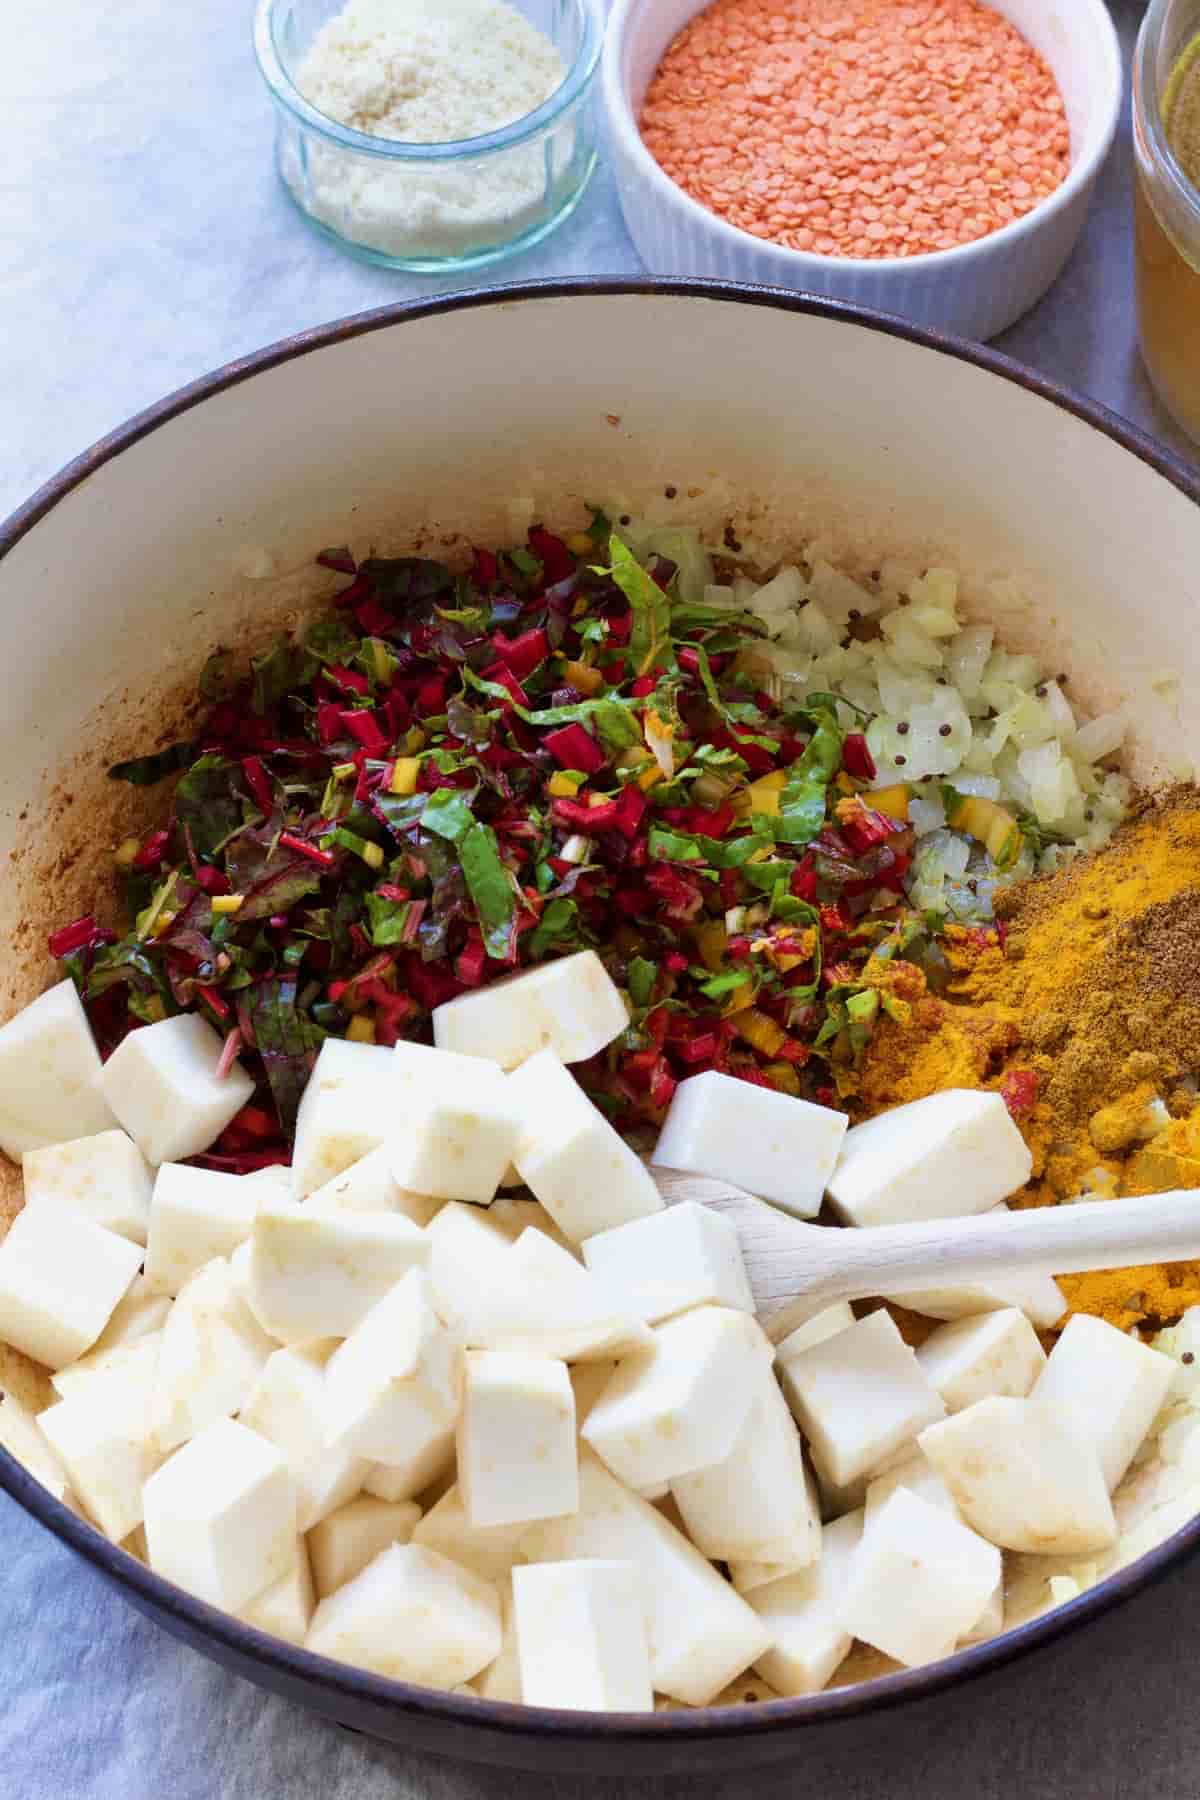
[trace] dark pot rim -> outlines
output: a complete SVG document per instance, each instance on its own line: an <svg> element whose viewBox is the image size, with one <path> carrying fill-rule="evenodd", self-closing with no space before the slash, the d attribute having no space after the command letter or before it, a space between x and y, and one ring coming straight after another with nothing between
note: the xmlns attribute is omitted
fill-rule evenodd
<svg viewBox="0 0 1200 1800"><path fill-rule="evenodd" d="M0 1488L113 1584L131 1590L148 1609L177 1624L189 1635L289 1681L322 1690L335 1710L339 1700L462 1729L485 1728L493 1735L580 1744L637 1745L772 1737L782 1732L881 1711L989 1673L1103 1615L1149 1586L1200 1546L1200 1515L1139 1559L1052 1612L939 1662L808 1696L744 1705L632 1715L581 1714L486 1700L390 1680L292 1646L208 1605L148 1569L59 1502L7 1452L0 1448ZM54 475L0 525L0 559L88 477L155 430L224 390L296 358L360 335L444 313L548 299L645 295L751 306L845 322L949 355L1032 392L1102 433L1200 505L1200 473L1107 408L997 352L877 311L766 287L712 281L596 280L515 284L381 307L290 336L187 384L107 434Z"/></svg>

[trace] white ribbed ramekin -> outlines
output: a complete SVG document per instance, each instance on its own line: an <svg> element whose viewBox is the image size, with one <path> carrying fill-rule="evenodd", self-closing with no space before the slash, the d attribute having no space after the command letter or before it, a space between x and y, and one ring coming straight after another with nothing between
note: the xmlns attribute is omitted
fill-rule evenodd
<svg viewBox="0 0 1200 1800"><path fill-rule="evenodd" d="M1060 273L1082 230L1097 175L1112 144L1122 106L1123 82L1118 40L1104 0L991 0L1048 61L1062 92L1071 132L1071 169L1060 188L1023 218L976 242L922 257L869 259L825 257L763 242L729 224L690 198L660 168L642 142L637 124L647 87L668 45L707 0L618 0L612 11L603 61L602 84L618 191L628 228L647 270L657 275L718 277L795 289L904 316L926 327L977 339L993 337L1034 305Z"/></svg>

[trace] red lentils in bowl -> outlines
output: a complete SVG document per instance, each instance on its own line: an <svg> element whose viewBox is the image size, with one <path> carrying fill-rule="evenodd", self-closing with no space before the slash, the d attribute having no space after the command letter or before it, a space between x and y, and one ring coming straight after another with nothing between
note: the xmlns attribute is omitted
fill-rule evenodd
<svg viewBox="0 0 1200 1800"><path fill-rule="evenodd" d="M980 240L1029 212L1058 188L1069 172L1070 142L1062 95L1045 61L1006 18L977 0L715 0L671 42L648 88L641 118L642 140L667 175L695 200L737 228L785 247L835 257L913 257Z"/></svg>

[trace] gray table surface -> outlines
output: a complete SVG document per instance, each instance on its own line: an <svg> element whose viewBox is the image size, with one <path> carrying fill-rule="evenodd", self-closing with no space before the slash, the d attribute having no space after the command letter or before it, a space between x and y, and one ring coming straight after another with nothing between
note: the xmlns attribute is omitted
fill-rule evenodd
<svg viewBox="0 0 1200 1800"><path fill-rule="evenodd" d="M270 169L270 119L249 52L249 0L209 0L189 9L146 0L97 7L92 0L3 0L0 111L9 134L0 181L0 387L6 421L0 463L0 517L73 454L134 411L214 366L302 327L451 285L390 276L344 260L308 233L279 194ZM364 1800L397 1793L425 1800L577 1800L596 1785L442 1764L368 1745L228 1677L145 1622L0 1495L0 1800L226 1800L287 1794L301 1800ZM1200 1793L1200 1566L1193 1566L1057 1650L914 1709L812 1735L799 1746L795 1769L751 1778L763 1800L793 1795L988 1800L1020 1794L1034 1800L1190 1800ZM1107 168L1086 238L1053 294L1000 341L1005 351L1078 386L1190 457L1196 454L1156 405L1135 350L1129 262L1129 145L1126 133ZM497 280L641 272L603 172L576 217L546 247L501 267ZM642 1800L684 1791L678 1783L641 1781L634 1768L609 1790ZM704 1800L739 1800L752 1781L689 1782ZM1128 46L1140 7L1114 7Z"/></svg>

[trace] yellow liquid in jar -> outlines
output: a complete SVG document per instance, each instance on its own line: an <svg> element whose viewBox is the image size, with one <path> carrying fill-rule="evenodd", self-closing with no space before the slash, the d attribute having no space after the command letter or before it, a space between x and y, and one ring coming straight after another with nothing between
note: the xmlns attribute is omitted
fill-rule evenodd
<svg viewBox="0 0 1200 1800"><path fill-rule="evenodd" d="M1141 178L1136 191L1136 263L1142 350L1152 379L1166 405L1188 433L1200 442L1200 223L1189 241L1182 244L1161 220ZM1179 59L1163 98L1164 125L1173 154L1196 191L1197 207L1200 211L1200 40L1198 36Z"/></svg>

